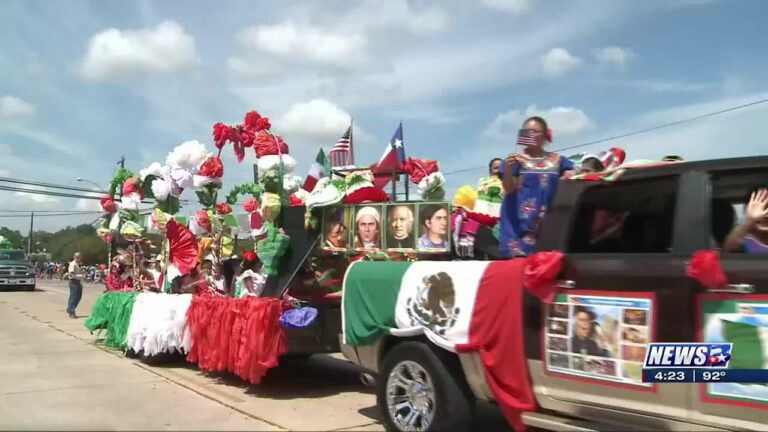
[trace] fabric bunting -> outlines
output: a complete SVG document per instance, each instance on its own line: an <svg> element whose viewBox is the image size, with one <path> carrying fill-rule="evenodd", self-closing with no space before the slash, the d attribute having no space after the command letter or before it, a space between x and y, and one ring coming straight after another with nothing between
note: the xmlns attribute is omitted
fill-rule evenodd
<svg viewBox="0 0 768 432"><path fill-rule="evenodd" d="M126 347L126 337L133 308L137 293L115 292L107 292L98 298L93 307L91 314L84 324L86 328L92 332L106 330L106 337L104 341L105 345L112 348L123 349Z"/></svg>

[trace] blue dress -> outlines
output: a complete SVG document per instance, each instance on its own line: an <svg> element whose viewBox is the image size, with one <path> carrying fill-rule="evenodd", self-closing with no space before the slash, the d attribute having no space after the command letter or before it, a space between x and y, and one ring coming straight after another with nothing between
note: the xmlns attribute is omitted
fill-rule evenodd
<svg viewBox="0 0 768 432"><path fill-rule="evenodd" d="M537 240L538 229L556 194L559 179L567 171L574 170L574 162L553 152L542 157L535 158L522 154L517 154L518 163L513 166L513 174L518 177L517 192L506 194L502 205L500 223L500 242L499 246L502 256L509 258L517 256L528 256L532 254ZM500 174L502 178L507 164L502 164Z"/></svg>

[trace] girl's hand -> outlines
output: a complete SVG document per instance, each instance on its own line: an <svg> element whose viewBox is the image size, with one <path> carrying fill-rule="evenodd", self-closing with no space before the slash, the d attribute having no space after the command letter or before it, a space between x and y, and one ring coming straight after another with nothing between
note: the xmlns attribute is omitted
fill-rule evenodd
<svg viewBox="0 0 768 432"><path fill-rule="evenodd" d="M508 156L506 160L506 165L509 167L513 166L517 163L517 159L515 154L512 154Z"/></svg>
<svg viewBox="0 0 768 432"><path fill-rule="evenodd" d="M746 218L748 223L753 224L765 218L768 214L768 189L760 189L760 190L752 194L751 198L747 206L746 213Z"/></svg>

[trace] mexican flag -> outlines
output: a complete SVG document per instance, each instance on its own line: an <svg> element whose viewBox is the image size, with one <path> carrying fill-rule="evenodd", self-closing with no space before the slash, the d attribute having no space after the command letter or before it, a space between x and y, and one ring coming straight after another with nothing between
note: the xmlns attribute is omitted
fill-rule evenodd
<svg viewBox="0 0 768 432"><path fill-rule="evenodd" d="M330 163L322 148L321 148L318 153L315 160L312 164L309 172L302 188L308 192L312 192L320 179L329 175L331 168Z"/></svg>
<svg viewBox="0 0 768 432"><path fill-rule="evenodd" d="M535 410L535 404L528 376L524 345L523 306L523 272L527 259L518 259L507 261L439 261L393 262L357 261L348 268L343 285L343 306L342 313L344 343L353 346L370 345L383 336L407 337L423 335L432 343L441 348L456 353L478 353L484 365L486 380L510 423L517 430L524 430L520 417L522 412Z"/></svg>
<svg viewBox="0 0 768 432"><path fill-rule="evenodd" d="M729 367L735 369L768 369L768 327L756 325L760 322L755 322L747 323L722 320L722 335L724 340L733 344L732 349Z"/></svg>

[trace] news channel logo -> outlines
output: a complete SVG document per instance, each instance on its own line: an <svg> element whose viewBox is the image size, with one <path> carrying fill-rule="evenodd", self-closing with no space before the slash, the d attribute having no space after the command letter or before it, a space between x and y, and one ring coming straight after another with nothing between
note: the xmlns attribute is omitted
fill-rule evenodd
<svg viewBox="0 0 768 432"><path fill-rule="evenodd" d="M732 343L649 343L643 368L727 368L731 359Z"/></svg>

